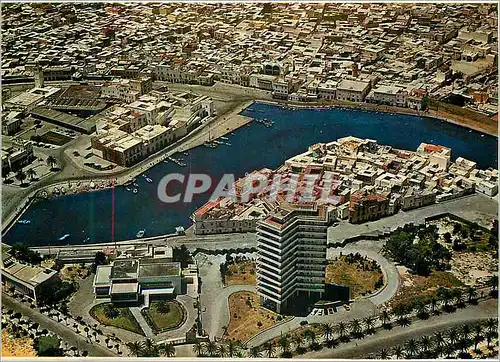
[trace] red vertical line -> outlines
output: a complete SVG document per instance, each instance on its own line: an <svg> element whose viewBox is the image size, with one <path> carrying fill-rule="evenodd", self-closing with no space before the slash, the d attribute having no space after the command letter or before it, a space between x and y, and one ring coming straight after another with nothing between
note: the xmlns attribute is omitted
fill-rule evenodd
<svg viewBox="0 0 500 362"><path fill-rule="evenodd" d="M114 238L115 214L115 188L113 184L112 191L112 214L111 237L111 241L115 243L115 251L117 247L116 244L116 240L115 242Z"/></svg>

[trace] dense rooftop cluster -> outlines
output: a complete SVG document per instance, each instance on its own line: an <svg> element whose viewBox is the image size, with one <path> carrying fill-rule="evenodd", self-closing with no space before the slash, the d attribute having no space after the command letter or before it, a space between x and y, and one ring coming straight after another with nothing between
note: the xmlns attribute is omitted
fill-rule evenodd
<svg viewBox="0 0 500 362"><path fill-rule="evenodd" d="M298 101L329 99L371 102L404 106L419 109L425 92L436 98L456 98L487 114L494 114L498 98L496 62L497 47L497 13L495 4L303 4L299 3L263 4L171 4L17 4L6 7L3 12L3 79L30 76L37 63L43 65L46 79L58 79L64 72L93 79L109 75L115 75L131 78L150 75L155 79L173 82L211 85L218 81L260 88L272 92L275 97Z"/></svg>
<svg viewBox="0 0 500 362"><path fill-rule="evenodd" d="M422 143L415 152L379 145L376 141L348 136L329 143L312 145L307 152L288 159L283 166L274 171L267 169L256 171L235 183L234 193L208 203L192 214L196 233L203 234L225 231L249 231L255 228L257 221L282 204L322 204L327 206L329 220L348 219L352 223L360 223L395 214L400 210L408 210L452 199L476 192L494 196L498 191L498 169L481 170L476 168L476 163L460 157L451 162L451 149L443 146ZM256 175L261 175L261 181L255 186ZM250 181L254 187L245 187ZM250 202L243 202L245 195ZM281 180L278 188L275 180Z"/></svg>

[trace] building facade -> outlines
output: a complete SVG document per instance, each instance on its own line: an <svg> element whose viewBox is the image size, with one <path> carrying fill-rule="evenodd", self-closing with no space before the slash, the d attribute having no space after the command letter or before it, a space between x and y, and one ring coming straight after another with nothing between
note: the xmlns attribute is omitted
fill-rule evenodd
<svg viewBox="0 0 500 362"><path fill-rule="evenodd" d="M325 278L328 216L325 207L318 207L316 203L296 205L281 204L279 208L257 224L258 255L257 264L257 292L260 297L262 305L280 314L294 303L293 299L303 295L312 296L321 298L325 290Z"/></svg>

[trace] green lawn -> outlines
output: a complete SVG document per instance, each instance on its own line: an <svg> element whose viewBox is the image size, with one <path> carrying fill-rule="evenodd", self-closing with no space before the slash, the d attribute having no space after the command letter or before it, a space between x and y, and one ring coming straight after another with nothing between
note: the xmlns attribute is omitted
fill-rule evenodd
<svg viewBox="0 0 500 362"><path fill-rule="evenodd" d="M178 328L185 321L186 317L186 313L184 308L178 301L173 300L167 301L169 308L168 313L164 314L160 313L157 309L159 301L151 301L149 308L143 309L142 312L146 320L154 330L158 333Z"/></svg>
<svg viewBox="0 0 500 362"><path fill-rule="evenodd" d="M115 327L124 329L139 334L143 335L144 334L140 326L130 311L128 307L114 307L120 314L116 317L111 319L105 316L104 311L104 306L111 303L104 303L93 307L90 311L91 316L102 324Z"/></svg>

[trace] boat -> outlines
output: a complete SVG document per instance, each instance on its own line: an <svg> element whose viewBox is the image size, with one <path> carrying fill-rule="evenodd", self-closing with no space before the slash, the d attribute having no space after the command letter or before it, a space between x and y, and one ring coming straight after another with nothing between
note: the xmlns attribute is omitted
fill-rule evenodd
<svg viewBox="0 0 500 362"><path fill-rule="evenodd" d="M24 219L22 220L18 220L17 223L26 225L27 224L31 224L31 220L28 220Z"/></svg>
<svg viewBox="0 0 500 362"><path fill-rule="evenodd" d="M126 187L126 190L129 192L132 190L128 187Z"/></svg>
<svg viewBox="0 0 500 362"><path fill-rule="evenodd" d="M139 193L138 192L138 189L136 188L134 188L132 192L135 194Z"/></svg>
<svg viewBox="0 0 500 362"><path fill-rule="evenodd" d="M137 188L138 186L139 188L139 184L135 182L134 181L133 186Z"/></svg>
<svg viewBox="0 0 500 362"><path fill-rule="evenodd" d="M167 164L168 162L168 160L162 160L164 161L162 162Z"/></svg>
<svg viewBox="0 0 500 362"><path fill-rule="evenodd" d="M219 137L223 140L227 140L225 141L229 140L227 137L223 136Z"/></svg>
<svg viewBox="0 0 500 362"><path fill-rule="evenodd" d="M186 156L188 156L190 154L187 152L182 153Z"/></svg>
<svg viewBox="0 0 500 362"><path fill-rule="evenodd" d="M70 236L70 234L66 234L61 237L57 239L60 241L62 241L66 239Z"/></svg>
<svg viewBox="0 0 500 362"><path fill-rule="evenodd" d="M148 183L152 183L153 181L151 178L147 177L146 176L146 180Z"/></svg>
<svg viewBox="0 0 500 362"><path fill-rule="evenodd" d="M179 226L175 228L175 233L178 235L185 235L185 230L183 226Z"/></svg>
<svg viewBox="0 0 500 362"><path fill-rule="evenodd" d="M143 230L139 230L136 235L137 238L142 238L144 236L145 232L144 228Z"/></svg>
<svg viewBox="0 0 500 362"><path fill-rule="evenodd" d="M84 239L83 242L84 243L88 242L90 239L89 237L88 237Z"/></svg>

